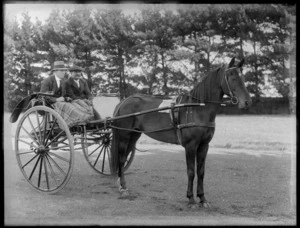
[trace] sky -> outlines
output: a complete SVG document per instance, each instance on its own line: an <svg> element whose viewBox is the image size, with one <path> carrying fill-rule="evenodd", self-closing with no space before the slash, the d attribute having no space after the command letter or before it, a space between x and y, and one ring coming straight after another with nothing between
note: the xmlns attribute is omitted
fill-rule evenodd
<svg viewBox="0 0 300 228"><path fill-rule="evenodd" d="M119 4L107 4L107 2L95 1L89 2L85 4L76 4L76 2L68 1L57 1L56 3L52 3L48 1L38 1L34 2L30 1L23 2L13 1L5 1L4 6L4 11L5 19L13 20L15 19L20 20L23 12L28 12L34 22L37 17L41 22L45 21L49 16L52 10L56 9L63 10L72 10L77 7L81 7L86 6L92 9L101 8L116 8L118 7L123 9L125 14L133 14L145 4L141 1L140 3L136 1L135 2L125 1L120 1ZM176 9L179 5L175 3L170 3L166 4L168 9Z"/></svg>

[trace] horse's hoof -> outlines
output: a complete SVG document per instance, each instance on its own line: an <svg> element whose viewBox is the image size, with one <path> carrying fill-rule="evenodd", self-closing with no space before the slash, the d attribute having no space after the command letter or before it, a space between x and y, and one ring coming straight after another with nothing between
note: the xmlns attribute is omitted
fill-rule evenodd
<svg viewBox="0 0 300 228"><path fill-rule="evenodd" d="M200 202L199 205L204 208L210 208L210 206L208 202Z"/></svg>
<svg viewBox="0 0 300 228"><path fill-rule="evenodd" d="M121 197L125 197L129 195L128 189L126 189L120 188L119 190Z"/></svg>
<svg viewBox="0 0 300 228"><path fill-rule="evenodd" d="M192 209L198 209L200 207L196 204L189 204L188 207Z"/></svg>

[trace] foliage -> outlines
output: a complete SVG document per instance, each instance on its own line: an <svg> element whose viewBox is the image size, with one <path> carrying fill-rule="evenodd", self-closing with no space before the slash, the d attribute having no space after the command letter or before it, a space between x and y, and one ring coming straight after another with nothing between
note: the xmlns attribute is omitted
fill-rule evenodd
<svg viewBox="0 0 300 228"><path fill-rule="evenodd" d="M290 30L291 23L287 15L296 15L295 6L262 4L208 5L199 4L189 5L180 5L176 11L168 10L163 4L159 5L144 5L134 15L126 14L120 9L95 10L87 7L66 11L53 10L45 22L37 21L33 23L27 12L23 14L22 22L4 20L4 82L6 107L11 110L23 97L39 89L39 85L44 76L50 69L54 61L63 60L70 65L77 64L85 69L85 75L91 87L93 92L120 92L121 98L137 92L172 95L188 91L197 81L209 71L220 64L227 63L230 57L246 58L244 74L249 92L258 100L263 96L265 91L270 91L273 87L281 97L289 97L289 76L290 66L288 62L291 52L289 48Z"/></svg>

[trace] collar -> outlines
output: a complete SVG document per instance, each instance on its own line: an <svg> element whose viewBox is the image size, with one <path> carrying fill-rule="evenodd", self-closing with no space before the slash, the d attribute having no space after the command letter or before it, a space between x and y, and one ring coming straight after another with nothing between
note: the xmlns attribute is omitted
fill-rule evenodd
<svg viewBox="0 0 300 228"><path fill-rule="evenodd" d="M55 75L56 82L57 81L61 81L61 79Z"/></svg>

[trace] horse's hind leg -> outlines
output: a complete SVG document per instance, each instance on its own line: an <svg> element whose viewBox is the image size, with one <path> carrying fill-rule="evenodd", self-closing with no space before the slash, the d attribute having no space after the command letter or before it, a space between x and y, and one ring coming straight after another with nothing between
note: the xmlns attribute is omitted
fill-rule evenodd
<svg viewBox="0 0 300 228"><path fill-rule="evenodd" d="M209 146L208 144L203 144L199 146L197 153L197 172L198 180L197 191L197 195L200 199L200 206L207 207L209 207L209 205L204 195L204 189L203 185L205 169L205 162L207 153Z"/></svg>
<svg viewBox="0 0 300 228"><path fill-rule="evenodd" d="M133 150L137 141L141 134L139 133L133 133L128 141L120 141L119 144L119 152L120 150L119 159L119 174L118 172L119 180L119 190L122 196L123 195L128 195L128 191L125 179L124 168L129 152Z"/></svg>
<svg viewBox="0 0 300 228"><path fill-rule="evenodd" d="M128 145L129 144L125 142L120 140L119 143L118 148L119 146L119 161L118 174L119 190L122 196L123 195L127 195L128 193L128 192L125 179L124 172L124 165L126 161L126 153Z"/></svg>

